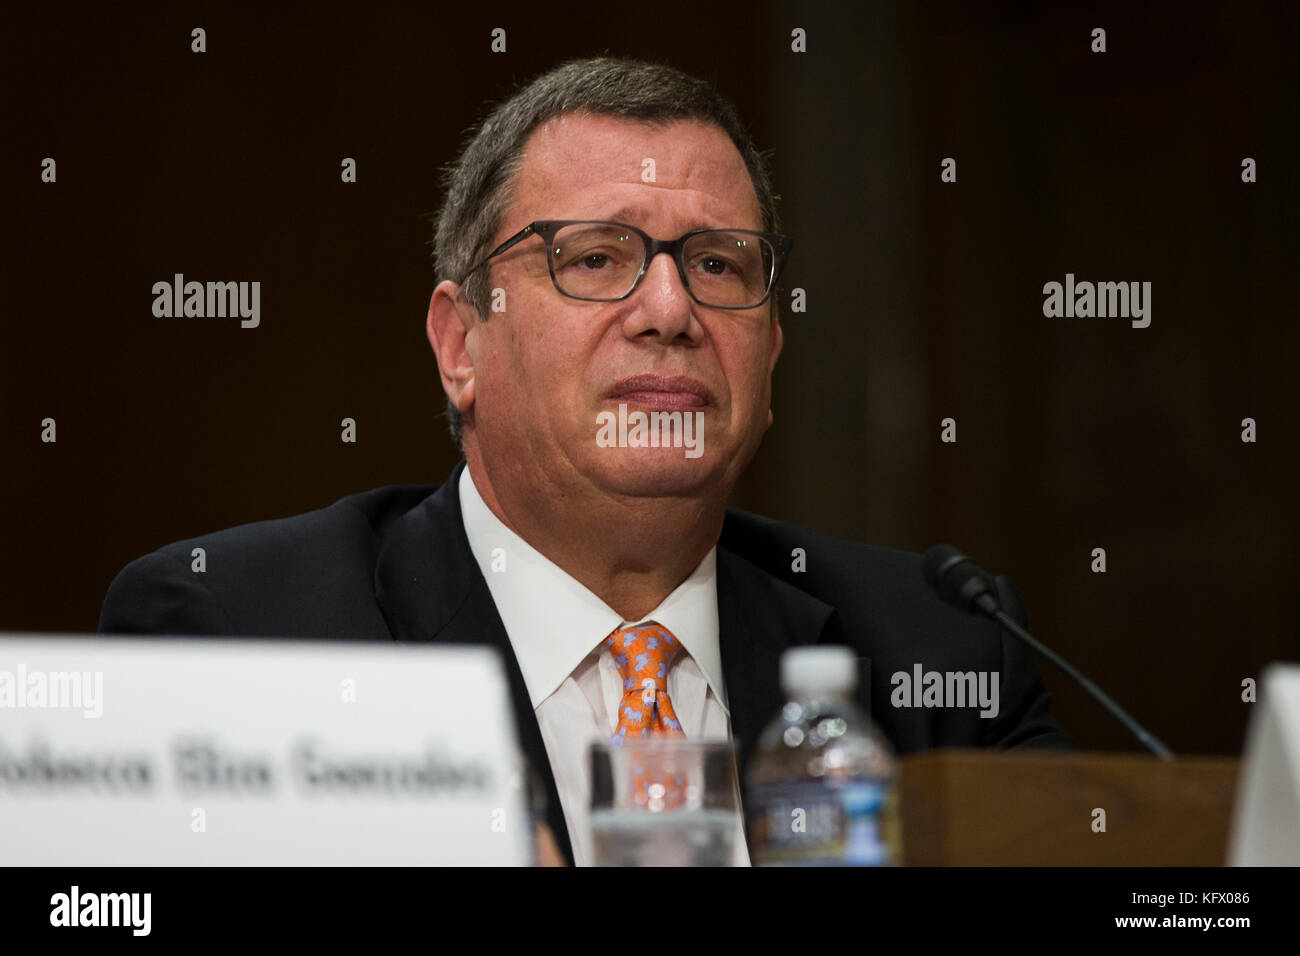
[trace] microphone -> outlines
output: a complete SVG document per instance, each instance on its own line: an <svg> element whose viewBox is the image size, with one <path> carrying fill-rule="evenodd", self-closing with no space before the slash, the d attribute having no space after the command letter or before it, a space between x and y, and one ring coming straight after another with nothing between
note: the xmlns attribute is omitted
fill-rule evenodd
<svg viewBox="0 0 1300 956"><path fill-rule="evenodd" d="M1072 679L1126 727L1140 742L1163 760L1173 760L1174 753L1157 738L1139 724L1112 699L1071 665L1039 642L1000 608L994 579L956 548L950 545L935 545L924 554L921 573L944 601L968 612L978 611L995 620Z"/></svg>

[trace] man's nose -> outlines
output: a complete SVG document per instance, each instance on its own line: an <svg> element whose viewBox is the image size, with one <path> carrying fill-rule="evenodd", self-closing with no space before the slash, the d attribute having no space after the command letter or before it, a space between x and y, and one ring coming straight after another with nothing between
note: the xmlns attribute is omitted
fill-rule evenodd
<svg viewBox="0 0 1300 956"><path fill-rule="evenodd" d="M685 341L696 345L703 337L704 331L694 313L694 303L683 283L675 262L666 252L653 257L641 282L633 294L633 306L624 322L625 333L630 337L653 336L665 343Z"/></svg>

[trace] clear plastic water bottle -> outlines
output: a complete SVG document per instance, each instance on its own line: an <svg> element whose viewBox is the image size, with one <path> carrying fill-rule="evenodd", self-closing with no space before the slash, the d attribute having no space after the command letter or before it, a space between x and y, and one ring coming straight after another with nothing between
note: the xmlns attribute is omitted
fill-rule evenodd
<svg viewBox="0 0 1300 956"><path fill-rule="evenodd" d="M788 649L781 658L781 682L787 701L779 715L765 728L746 776L746 800L751 860L756 865L811 865L856 866L896 865L901 863L901 829L898 808L898 768L891 744L852 698L857 682L856 654L848 647L809 646Z"/></svg>

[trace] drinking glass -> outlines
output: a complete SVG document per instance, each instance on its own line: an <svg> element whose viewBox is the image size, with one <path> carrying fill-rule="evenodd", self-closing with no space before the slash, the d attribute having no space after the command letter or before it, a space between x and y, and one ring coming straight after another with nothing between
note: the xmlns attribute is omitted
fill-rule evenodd
<svg viewBox="0 0 1300 956"><path fill-rule="evenodd" d="M725 740L690 740L678 737L629 737L617 747L597 741L591 745L592 792L590 817L595 866L732 866L738 839L743 839L733 746Z"/></svg>

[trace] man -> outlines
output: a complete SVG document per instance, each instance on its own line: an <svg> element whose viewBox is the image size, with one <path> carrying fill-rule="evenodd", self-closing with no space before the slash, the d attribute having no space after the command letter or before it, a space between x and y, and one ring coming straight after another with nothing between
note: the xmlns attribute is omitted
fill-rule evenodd
<svg viewBox="0 0 1300 956"><path fill-rule="evenodd" d="M840 541L726 508L728 497L771 422L771 376L783 343L775 285L791 242L782 236L765 165L730 106L706 84L667 67L602 58L565 64L535 81L489 115L448 173L435 244L439 281L428 308L427 329L464 459L442 487L377 488L303 516L245 526L169 546L128 566L109 589L100 623L103 631L328 637L495 644L506 657L524 750L546 785L549 824L568 862L588 862L586 748L591 740L648 731L735 740L742 780L761 728L781 707L778 659L787 646L847 644L864 660L859 699L901 752L936 746L1073 746L1048 713L1049 697L1018 642L936 600L922 579L919 556ZM893 707L890 675L923 670L997 673L1001 683L996 717L975 709ZM630 671L616 641L671 640L675 653L651 679ZM207 573L189 573L190 548L207 549ZM1015 594L1000 581L1004 604L1019 615ZM646 701L632 723L622 705Z"/></svg>

